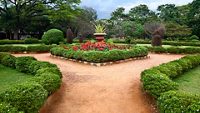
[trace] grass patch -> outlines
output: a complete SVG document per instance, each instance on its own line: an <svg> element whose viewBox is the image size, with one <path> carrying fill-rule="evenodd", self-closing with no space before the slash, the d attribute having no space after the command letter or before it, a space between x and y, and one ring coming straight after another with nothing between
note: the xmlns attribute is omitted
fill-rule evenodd
<svg viewBox="0 0 200 113"><path fill-rule="evenodd" d="M31 75L25 74L17 71L8 67L6 67L0 64L0 92L4 91L11 86L17 84L15 83L19 83L27 81L27 79L31 78L33 76Z"/></svg>
<svg viewBox="0 0 200 113"><path fill-rule="evenodd" d="M187 72L181 76L173 80L179 84L179 90L192 93L195 94L200 94L200 87L199 89L200 83L200 66L197 67L197 68L190 70L192 71Z"/></svg>

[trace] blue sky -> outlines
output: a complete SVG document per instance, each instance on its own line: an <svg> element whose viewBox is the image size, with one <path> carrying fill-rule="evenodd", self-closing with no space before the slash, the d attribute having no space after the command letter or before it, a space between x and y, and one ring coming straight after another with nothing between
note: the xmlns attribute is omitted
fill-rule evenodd
<svg viewBox="0 0 200 113"><path fill-rule="evenodd" d="M144 4L148 5L148 7L152 10L156 10L159 5L170 3L170 4L183 5L184 5L193 1L194 0L82 0L81 5L82 6L86 6L94 8L96 11L97 9L98 17L99 18L109 18L112 11L113 12L116 8L120 7L124 7L126 10L127 13L131 8L136 6L140 4Z"/></svg>

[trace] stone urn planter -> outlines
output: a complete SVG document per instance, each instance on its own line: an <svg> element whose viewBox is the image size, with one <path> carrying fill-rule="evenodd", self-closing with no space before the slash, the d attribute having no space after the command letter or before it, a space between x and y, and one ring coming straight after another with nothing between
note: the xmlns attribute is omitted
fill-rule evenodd
<svg viewBox="0 0 200 113"><path fill-rule="evenodd" d="M106 34L107 33L94 33L95 38L97 41L98 42L99 42L103 41Z"/></svg>

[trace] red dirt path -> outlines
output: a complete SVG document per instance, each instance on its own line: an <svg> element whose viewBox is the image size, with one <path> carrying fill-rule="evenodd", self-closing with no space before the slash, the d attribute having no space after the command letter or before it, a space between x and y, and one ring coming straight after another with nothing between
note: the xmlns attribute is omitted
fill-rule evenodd
<svg viewBox="0 0 200 113"><path fill-rule="evenodd" d="M140 73L144 70L154 66L156 66L162 63L168 62L182 57L182 55L150 54L151 59L133 61L112 65L111 66L97 67L76 63L73 62L50 57L50 54L18 54L14 56L33 56L39 60L44 61L48 61L55 64L61 69L63 76L63 83L61 88L48 99L46 103L41 110L41 113L154 113L155 111L152 100L142 91L140 80Z"/></svg>

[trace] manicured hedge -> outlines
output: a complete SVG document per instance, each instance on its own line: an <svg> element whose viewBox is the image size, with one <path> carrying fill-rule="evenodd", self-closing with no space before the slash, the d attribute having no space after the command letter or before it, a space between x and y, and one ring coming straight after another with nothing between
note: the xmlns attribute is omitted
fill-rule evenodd
<svg viewBox="0 0 200 113"><path fill-rule="evenodd" d="M41 62L32 57L19 57L17 58L7 53L0 53L0 60L2 65L9 66L13 68L15 68L19 71L26 73L33 74L33 77L27 81L23 83L16 84L12 86L5 91L0 93L0 113L4 113L4 112L9 110L11 112L5 112L8 113L38 113L39 110L46 100L48 96L54 92L60 87L61 83L61 78L62 76L60 71L56 65L48 63L49 62ZM5 64L5 59L9 59L8 62L15 63L15 66L8 64L7 61Z"/></svg>
<svg viewBox="0 0 200 113"><path fill-rule="evenodd" d="M148 51L145 47L141 47L137 46L127 50L117 50L103 51L79 51L67 50L61 47L52 48L50 51L52 55L61 56L66 58L80 60L90 62L98 63L114 61L122 60L130 58L141 57L147 56L148 55Z"/></svg>
<svg viewBox="0 0 200 113"><path fill-rule="evenodd" d="M24 44L24 40L0 40L0 45L9 44Z"/></svg>
<svg viewBox="0 0 200 113"><path fill-rule="evenodd" d="M11 44L38 44L42 43L41 40L40 40L33 38L27 38L24 40L0 40L0 45Z"/></svg>
<svg viewBox="0 0 200 113"><path fill-rule="evenodd" d="M195 42L191 41L190 42L178 41L162 41L163 46L164 45L179 46L200 46L200 41ZM149 40L131 40L131 42L129 43L134 44L151 44L151 41ZM112 42L117 43L126 43L126 41L124 40L115 40Z"/></svg>
<svg viewBox="0 0 200 113"><path fill-rule="evenodd" d="M174 82L173 83L173 79L180 76L185 72L190 70L200 65L200 54L196 55L192 55L186 56L178 60L172 61L168 63L161 64L160 66L154 67L150 69L146 70L141 73L141 80L143 87L144 90L156 99L157 99L158 107L160 108L160 112L163 113L198 113L200 109L200 96L196 96L192 95L188 92L189 93L184 93L177 90L178 88L178 84Z"/></svg>
<svg viewBox="0 0 200 113"><path fill-rule="evenodd" d="M15 53L30 52L39 52L37 53L45 52L49 52L50 49L56 46L54 45L43 45L29 46L25 47L27 46L19 46L5 45L1 45L0 48L0 52L11 52Z"/></svg>
<svg viewBox="0 0 200 113"><path fill-rule="evenodd" d="M159 53L165 53L180 54L193 54L200 53L200 47L187 47L183 48L177 47L165 47L167 48L163 47L148 47L147 45L148 50L152 52Z"/></svg>

